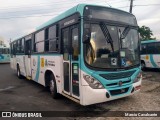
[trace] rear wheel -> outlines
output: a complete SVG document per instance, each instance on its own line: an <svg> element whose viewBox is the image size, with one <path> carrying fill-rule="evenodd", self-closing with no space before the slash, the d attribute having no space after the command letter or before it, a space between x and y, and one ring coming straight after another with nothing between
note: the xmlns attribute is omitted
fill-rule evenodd
<svg viewBox="0 0 160 120"><path fill-rule="evenodd" d="M49 87L51 95L54 99L58 98L57 87L54 76L52 75L50 75L50 80Z"/></svg>

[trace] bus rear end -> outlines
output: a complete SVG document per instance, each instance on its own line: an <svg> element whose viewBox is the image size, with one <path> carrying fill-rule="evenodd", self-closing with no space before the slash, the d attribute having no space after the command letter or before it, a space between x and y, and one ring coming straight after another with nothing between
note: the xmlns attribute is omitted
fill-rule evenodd
<svg viewBox="0 0 160 120"><path fill-rule="evenodd" d="M8 47L0 46L0 63L9 63L10 62L10 58L9 49Z"/></svg>

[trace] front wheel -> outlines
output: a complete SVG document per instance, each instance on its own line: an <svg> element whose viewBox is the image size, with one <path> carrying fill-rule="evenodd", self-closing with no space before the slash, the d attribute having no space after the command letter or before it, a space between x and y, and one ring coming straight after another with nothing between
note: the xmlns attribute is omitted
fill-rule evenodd
<svg viewBox="0 0 160 120"><path fill-rule="evenodd" d="M49 85L51 95L54 99L58 98L57 87L55 80L53 75L50 75L50 87Z"/></svg>

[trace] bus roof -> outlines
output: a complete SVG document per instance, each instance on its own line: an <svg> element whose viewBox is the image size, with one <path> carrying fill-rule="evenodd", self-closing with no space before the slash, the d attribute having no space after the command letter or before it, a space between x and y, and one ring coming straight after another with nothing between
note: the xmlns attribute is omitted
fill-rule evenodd
<svg viewBox="0 0 160 120"><path fill-rule="evenodd" d="M79 4L70 9L66 11L55 17L44 23L38 27L37 27L35 31L32 32L34 32L39 30L45 27L49 26L49 25L59 21L60 20L64 19L64 18L69 16L77 12L79 12L81 16L83 15L83 11L84 7L88 5L89 6L93 6L106 7L112 9L118 10L123 12L126 13L130 14L134 16L134 15L128 12L114 8L109 7L101 5L89 4ZM15 41L24 37L31 34L32 33L19 37L13 41L11 42L15 42Z"/></svg>
<svg viewBox="0 0 160 120"><path fill-rule="evenodd" d="M160 41L154 40L145 40L140 42L143 44L144 43L151 43L156 42L160 42Z"/></svg>
<svg viewBox="0 0 160 120"><path fill-rule="evenodd" d="M83 11L84 7L88 5L91 6L108 7L107 6L101 6L103 5L99 6L101 5L87 4L79 4L77 5L63 13L62 13L59 15L51 19L45 23L36 28L36 30L39 30L49 25L59 21L60 20L73 14L77 12L79 12L81 16L83 15ZM117 10L130 14L132 14L125 11L114 8L109 7L108 8Z"/></svg>

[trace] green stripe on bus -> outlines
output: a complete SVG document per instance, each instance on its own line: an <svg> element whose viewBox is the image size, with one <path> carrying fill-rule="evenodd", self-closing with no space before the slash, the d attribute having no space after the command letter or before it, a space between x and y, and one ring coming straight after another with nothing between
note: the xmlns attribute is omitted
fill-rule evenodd
<svg viewBox="0 0 160 120"><path fill-rule="evenodd" d="M34 81L37 81L38 82L40 71L40 56L36 56L38 57L37 69L36 74Z"/></svg>
<svg viewBox="0 0 160 120"><path fill-rule="evenodd" d="M158 66L158 64L157 66L154 60L152 53L150 56L151 65L152 63L153 67L157 68Z"/></svg>

